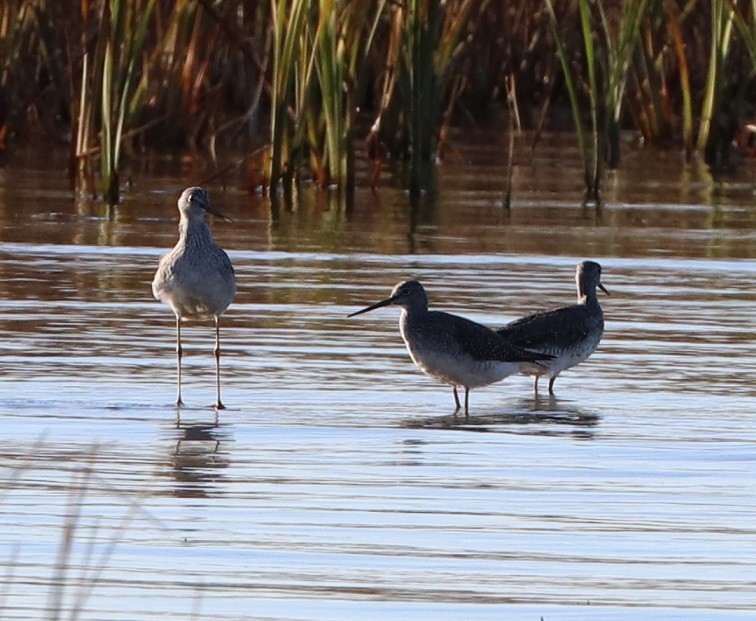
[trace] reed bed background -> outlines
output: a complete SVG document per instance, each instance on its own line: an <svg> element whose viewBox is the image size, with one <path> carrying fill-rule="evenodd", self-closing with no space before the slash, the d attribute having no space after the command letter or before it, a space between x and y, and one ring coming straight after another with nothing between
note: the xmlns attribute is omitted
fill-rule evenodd
<svg viewBox="0 0 756 621"><path fill-rule="evenodd" d="M498 108L510 114L509 131L533 130L536 136L544 129L574 131L584 161L586 200L599 201L603 169L621 166L620 130L635 129L647 144L684 150L689 157L702 157L715 169L733 165L733 147L754 142L756 110L756 0L534 0L526 3L509 0L226 0L83 0L69 3L44 0L5 0L0 6L0 149L12 158L13 145L36 141L55 141L70 148L70 175L79 193L118 203L122 160L143 151L201 149L216 157L219 151L248 153L249 186L284 193L303 180L349 194L355 183L355 141L366 141L376 183L386 161L397 162L412 194L427 190L450 123L482 123Z"/></svg>

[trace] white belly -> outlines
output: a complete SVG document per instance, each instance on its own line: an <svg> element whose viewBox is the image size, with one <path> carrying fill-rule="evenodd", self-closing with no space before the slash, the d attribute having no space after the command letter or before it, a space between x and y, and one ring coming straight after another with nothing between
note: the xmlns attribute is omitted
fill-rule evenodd
<svg viewBox="0 0 756 621"><path fill-rule="evenodd" d="M449 385L470 388L488 385L501 380L519 371L520 367L517 363L490 361L478 361L466 356L451 356L444 353L424 351L421 353L413 351L408 344L408 350L413 361L424 373Z"/></svg>
<svg viewBox="0 0 756 621"><path fill-rule="evenodd" d="M555 377L563 371L576 365L587 359L596 350L601 338L600 332L595 337L582 341L574 347L564 350L557 350L549 348L545 348L540 351L556 356L553 359L541 361L539 365L524 363L521 368L521 373L528 375Z"/></svg>

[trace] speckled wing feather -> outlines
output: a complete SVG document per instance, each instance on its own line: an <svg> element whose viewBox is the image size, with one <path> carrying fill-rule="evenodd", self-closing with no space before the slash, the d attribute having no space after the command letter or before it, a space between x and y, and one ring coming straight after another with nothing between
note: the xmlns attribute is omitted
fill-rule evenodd
<svg viewBox="0 0 756 621"><path fill-rule="evenodd" d="M554 310L535 313L512 322L503 327L496 330L496 332L517 346L537 350L548 345L563 350L586 338L590 332L593 322L601 321L600 317L592 318L588 308L584 305L571 305Z"/></svg>
<svg viewBox="0 0 756 621"><path fill-rule="evenodd" d="M495 360L503 362L532 362L552 358L551 355L531 352L525 350L512 344L492 330L487 327L465 318L438 311L430 311L436 318L436 325L440 325L439 316L442 316L451 337L457 342L464 352L476 360L485 361Z"/></svg>

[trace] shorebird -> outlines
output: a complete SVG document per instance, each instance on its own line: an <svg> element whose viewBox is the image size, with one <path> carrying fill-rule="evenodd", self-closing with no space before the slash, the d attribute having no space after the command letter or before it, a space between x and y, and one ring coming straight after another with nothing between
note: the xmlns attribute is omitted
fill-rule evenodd
<svg viewBox="0 0 756 621"><path fill-rule="evenodd" d="M523 369L524 373L535 376L534 390L537 396L539 377L548 375L549 379L549 393L554 394L553 387L556 377L564 370L583 362L596 350L604 331L604 319L596 291L598 286L606 295L610 294L600 281L602 269L598 263L591 261L583 261L576 267L577 303L552 310L542 311L519 319L497 330L497 332L519 347L553 355L553 359Z"/></svg>
<svg viewBox="0 0 756 621"><path fill-rule="evenodd" d="M174 248L161 259L152 284L152 290L155 298L171 307L176 317L177 387L176 406L183 405L181 390L181 321L197 319L214 318L216 335L214 352L216 361L216 409L223 409L220 386L220 342L219 319L236 295L236 285L234 271L228 255L215 242L204 216L207 213L231 222L226 216L212 207L208 193L200 187L191 187L184 190L178 201L178 208L180 213L179 238Z"/></svg>
<svg viewBox="0 0 756 621"><path fill-rule="evenodd" d="M530 352L515 346L492 330L471 320L445 312L428 310L428 297L421 283L415 280L407 280L397 284L388 298L349 315L351 317L390 305L399 306L402 310L400 318L400 331L413 362L426 374L452 386L457 412L461 407L457 387L465 388L464 411L468 415L469 389L494 383L521 370L521 363L538 364L538 360L546 360L553 357L549 354Z"/></svg>

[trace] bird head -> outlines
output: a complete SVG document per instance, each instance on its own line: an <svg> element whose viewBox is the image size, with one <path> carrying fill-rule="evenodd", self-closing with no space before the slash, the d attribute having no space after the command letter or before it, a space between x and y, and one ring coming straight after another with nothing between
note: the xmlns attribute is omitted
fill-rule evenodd
<svg viewBox="0 0 756 621"><path fill-rule="evenodd" d="M183 191L178 201L178 207L180 212L191 218L203 218L205 213L213 215L229 222L233 222L232 220L216 209L212 207L208 192L200 187L189 187Z"/></svg>
<svg viewBox="0 0 756 621"><path fill-rule="evenodd" d="M371 311L384 306L393 305L398 306L404 309L415 308L420 308L425 311L428 307L428 300L427 295L421 283L415 280L407 280L399 283L393 288L391 296L379 302L347 316L351 317Z"/></svg>

